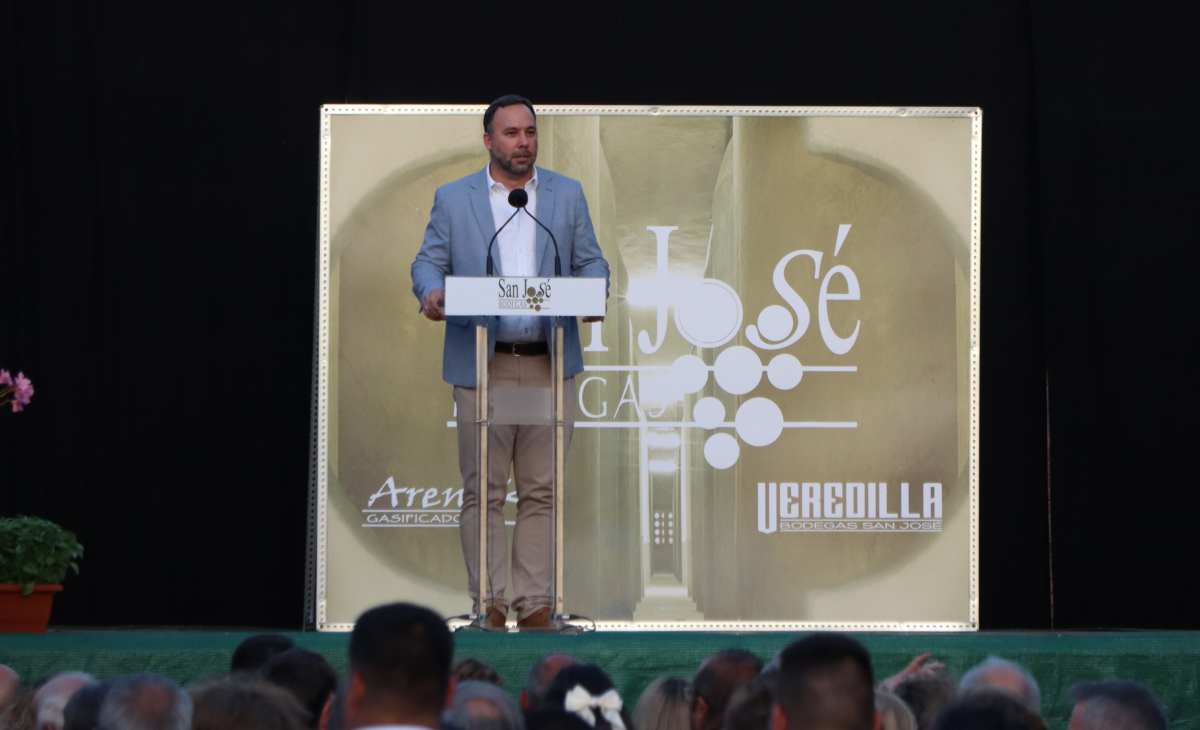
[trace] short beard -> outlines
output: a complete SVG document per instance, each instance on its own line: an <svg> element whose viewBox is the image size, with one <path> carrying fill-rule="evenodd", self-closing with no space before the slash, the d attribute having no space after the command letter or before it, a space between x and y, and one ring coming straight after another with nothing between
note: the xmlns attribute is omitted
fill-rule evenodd
<svg viewBox="0 0 1200 730"><path fill-rule="evenodd" d="M499 167L515 177L521 176L529 172L537 158L531 156L527 167L520 170L516 168L511 158L505 160L493 154L492 159Z"/></svg>

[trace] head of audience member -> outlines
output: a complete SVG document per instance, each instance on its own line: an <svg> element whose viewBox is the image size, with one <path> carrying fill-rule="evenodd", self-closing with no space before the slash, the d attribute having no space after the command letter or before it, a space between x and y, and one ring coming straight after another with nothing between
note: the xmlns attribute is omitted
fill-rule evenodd
<svg viewBox="0 0 1200 730"><path fill-rule="evenodd" d="M876 710L880 717L880 723L882 730L917 730L917 721L911 709L897 696L889 692L876 690L875 699Z"/></svg>
<svg viewBox="0 0 1200 730"><path fill-rule="evenodd" d="M525 730L525 724L520 710L515 701L502 689L494 683L478 680L463 680L456 684L451 703L444 716L445 723L459 730Z"/></svg>
<svg viewBox="0 0 1200 730"><path fill-rule="evenodd" d="M8 706L9 702L15 698L21 685L19 674L9 666L0 664L0 710L4 709Z"/></svg>
<svg viewBox="0 0 1200 730"><path fill-rule="evenodd" d="M231 672L257 672L274 656L293 648L295 644L291 639L285 636L276 634L261 634L248 637L236 647L232 656L230 668Z"/></svg>
<svg viewBox="0 0 1200 730"><path fill-rule="evenodd" d="M738 687L729 699L721 726L725 730L763 730L769 726L773 701L773 682L778 679L778 669L768 669L748 682Z"/></svg>
<svg viewBox="0 0 1200 730"><path fill-rule="evenodd" d="M293 695L285 689L256 678L252 679L234 676L199 684L191 688L190 692L194 707L194 717L191 730L301 730L306 727L307 713Z"/></svg>
<svg viewBox="0 0 1200 730"><path fill-rule="evenodd" d="M72 696L63 710L64 721L62 730L93 730L99 725L100 709L111 684L107 682L101 682L88 685L83 687Z"/></svg>
<svg viewBox="0 0 1200 730"><path fill-rule="evenodd" d="M301 648L292 648L270 658L260 671L261 678L291 693L308 715L307 727L315 727L329 698L337 687L337 675L330 663L320 654Z"/></svg>
<svg viewBox="0 0 1200 730"><path fill-rule="evenodd" d="M345 682L341 681L326 702L319 717L317 726L318 730L345 730L344 708L345 694Z"/></svg>
<svg viewBox="0 0 1200 730"><path fill-rule="evenodd" d="M1015 698L1033 713L1040 716L1041 708L1041 698L1039 686L1032 674L1016 663L994 656L990 656L984 661L967 671L960 680L959 687L960 693L966 694L983 689L990 689L1006 693Z"/></svg>
<svg viewBox="0 0 1200 730"><path fill-rule="evenodd" d="M453 666L451 674L454 679L460 682L468 680L474 680L486 682L499 686L503 686L503 680L493 666L475 658L469 657L460 661Z"/></svg>
<svg viewBox="0 0 1200 730"><path fill-rule="evenodd" d="M36 690L34 697L37 718L36 722L39 730L61 730L64 722L64 709L74 694L83 688L97 682L92 675L82 672L63 672L52 677Z"/></svg>
<svg viewBox="0 0 1200 730"><path fill-rule="evenodd" d="M762 671L763 663L759 657L747 651L739 649L727 649L714 654L702 663L692 680L692 695L690 713L690 725L692 730L715 730L719 728L733 692L740 686L750 681Z"/></svg>
<svg viewBox="0 0 1200 730"><path fill-rule="evenodd" d="M633 726L639 730L689 730L691 714L691 689L687 680L676 677L664 677L653 681L643 692L633 712Z"/></svg>
<svg viewBox="0 0 1200 730"><path fill-rule="evenodd" d="M594 730L578 715L561 709L543 708L527 713L525 717L526 730Z"/></svg>
<svg viewBox="0 0 1200 730"><path fill-rule="evenodd" d="M594 730L625 729L632 725L624 713L623 702L610 677L599 667L594 664L579 663L562 668L555 677L545 695L544 707L562 709L577 715Z"/></svg>
<svg viewBox="0 0 1200 730"><path fill-rule="evenodd" d="M571 656L563 654L552 654L542 658L532 666L528 675L525 686L520 692L519 701L522 708L525 712L532 712L541 708L550 685L559 672L566 667L578 664L578 660Z"/></svg>
<svg viewBox="0 0 1200 730"><path fill-rule="evenodd" d="M1166 730L1168 723L1166 713L1158 698L1147 688L1135 682L1119 680L1078 683L1071 690L1071 697L1075 704L1070 719L1069 730Z"/></svg>
<svg viewBox="0 0 1200 730"><path fill-rule="evenodd" d="M931 730L938 713L955 699L957 688L951 678L940 674L932 676L916 676L905 679L897 685L895 693L911 710L916 719L918 730Z"/></svg>
<svg viewBox="0 0 1200 730"><path fill-rule="evenodd" d="M772 709L771 730L802 730L808 728L821 728L827 730L878 730L879 717L875 709L874 675L869 655L861 643L846 635L835 633L815 633L791 643L780 653L778 682L775 687L775 703Z"/></svg>
<svg viewBox="0 0 1200 730"><path fill-rule="evenodd" d="M160 675L145 673L123 677L113 680L101 704L99 730L190 730L192 723L192 700L173 680Z"/></svg>
<svg viewBox="0 0 1200 730"><path fill-rule="evenodd" d="M450 677L453 649L451 634L442 618L426 608L406 603L393 603L375 607L364 612L357 620L349 642L349 668L345 705L345 722L348 729L383 724L406 724L436 728L452 688Z"/></svg>
<svg viewBox="0 0 1200 730"><path fill-rule="evenodd" d="M0 730L36 730L36 709L33 699L33 689L24 686L17 688L14 694L3 707L0 707Z"/></svg>
<svg viewBox="0 0 1200 730"><path fill-rule="evenodd" d="M1046 725L1039 715L1031 710L1009 693L993 689L979 689L962 696L944 708L938 716L933 730L1046 730Z"/></svg>

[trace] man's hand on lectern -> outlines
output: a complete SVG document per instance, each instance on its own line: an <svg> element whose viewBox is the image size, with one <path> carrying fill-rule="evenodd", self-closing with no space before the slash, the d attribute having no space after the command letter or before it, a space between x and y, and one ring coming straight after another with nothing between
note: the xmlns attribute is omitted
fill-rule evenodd
<svg viewBox="0 0 1200 730"><path fill-rule="evenodd" d="M438 288L428 292L421 304L421 312L429 319L433 321L443 321L445 318L444 309L444 289Z"/></svg>

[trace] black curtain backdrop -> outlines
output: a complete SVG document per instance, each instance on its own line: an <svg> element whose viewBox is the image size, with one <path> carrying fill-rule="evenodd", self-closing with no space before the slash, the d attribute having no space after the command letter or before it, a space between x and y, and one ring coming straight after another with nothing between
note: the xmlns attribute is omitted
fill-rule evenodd
<svg viewBox="0 0 1200 730"><path fill-rule="evenodd" d="M1200 617L1187 601L1197 497L1188 472L1200 404L1193 376L1192 280L1184 256L1196 243L1197 154L1188 133L1197 112L1183 22L1140 7L1045 3L815 4L672 9L648 4L627 14L615 6L421 7L398 3L105 4L49 1L6 4L0 20L5 102L0 147L0 367L29 373L38 392L27 413L0 415L0 512L44 515L74 529L88 548L82 567L56 605L56 624L299 627L302 615L317 215L318 113L321 103L485 102L503 93L520 92L541 103L982 106L985 111L981 444L983 628L1197 627Z"/></svg>

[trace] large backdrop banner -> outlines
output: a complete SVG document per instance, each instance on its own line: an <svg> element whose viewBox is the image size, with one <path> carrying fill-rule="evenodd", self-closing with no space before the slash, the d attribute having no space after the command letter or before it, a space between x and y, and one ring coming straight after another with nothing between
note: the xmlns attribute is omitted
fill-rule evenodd
<svg viewBox="0 0 1200 730"><path fill-rule="evenodd" d="M981 111L971 108L707 108L540 107L538 164L581 181L601 246L613 270L606 321L581 326L586 370L576 377L576 427L567 465L565 497L565 609L595 618L601 628L847 629L966 630L978 628L978 418ZM396 599L419 602L451 616L471 610L457 528L462 495L452 388L441 380L443 326L420 317L409 274L438 186L485 167L480 106L332 106L322 108L321 221L316 409L317 549L316 612L318 629L346 630L366 607Z"/></svg>

